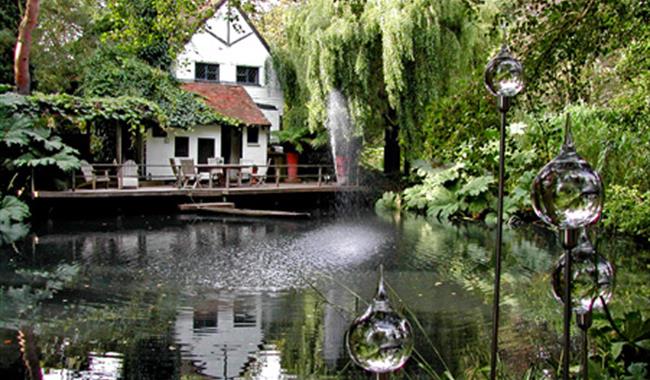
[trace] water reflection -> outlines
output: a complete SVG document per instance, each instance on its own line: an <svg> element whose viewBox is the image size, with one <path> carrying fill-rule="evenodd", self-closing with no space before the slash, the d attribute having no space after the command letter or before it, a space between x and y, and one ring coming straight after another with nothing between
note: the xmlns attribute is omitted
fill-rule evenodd
<svg viewBox="0 0 650 380"><path fill-rule="evenodd" d="M38 308L26 317L38 327L42 362L51 374L74 374L76 379L92 369L95 358L114 351L123 364L115 367L122 378L163 378L196 377L221 379L361 378L362 372L350 365L344 346L344 335L350 321L366 307L351 291L368 300L373 297L378 263L384 263L386 280L401 310L418 320L424 331L414 331L416 348L433 370L463 373L468 350L481 345L482 334L490 324L489 315L491 232L478 227L458 228L431 224L419 218L403 218L398 224L369 215L362 218L303 221L254 220L225 218L125 218L50 225L50 232L27 244L22 255L0 254L0 276L3 287L34 284L24 274L32 270L41 273L40 284L64 264L79 269L65 278L56 277L61 289L50 299L18 299L16 304L31 302ZM521 236L506 234L508 275L526 277L547 270L553 262L551 254ZM20 354L0 352L0 376L21 366L20 360L8 360ZM17 328L9 307L0 314L0 323L14 335ZM418 362L408 363L405 370L418 376Z"/></svg>

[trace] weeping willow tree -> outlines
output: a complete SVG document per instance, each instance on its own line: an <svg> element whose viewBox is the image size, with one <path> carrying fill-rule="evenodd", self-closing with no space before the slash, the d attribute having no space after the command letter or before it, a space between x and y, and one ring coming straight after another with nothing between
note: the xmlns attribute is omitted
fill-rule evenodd
<svg viewBox="0 0 650 380"><path fill-rule="evenodd" d="M327 98L332 89L339 89L348 99L351 118L357 129L357 134L369 139L379 139L384 135L384 172L399 173L401 158L400 150L404 152L405 163L419 156L423 141L421 127L427 105L453 92L454 88L471 77L476 68L484 66L492 15L496 15L496 6L491 2L477 2L458 0L354 0L350 1L310 0L303 4L288 8L284 13L284 34L275 55L275 65L286 96L285 129L296 130L322 131L327 115Z"/></svg>

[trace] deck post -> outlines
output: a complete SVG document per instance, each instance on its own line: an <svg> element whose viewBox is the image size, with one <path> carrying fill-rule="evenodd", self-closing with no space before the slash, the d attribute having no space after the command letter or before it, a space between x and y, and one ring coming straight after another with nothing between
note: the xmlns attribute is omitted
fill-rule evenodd
<svg viewBox="0 0 650 380"><path fill-rule="evenodd" d="M31 177L30 181L31 191L32 197L35 192L35 186L34 171L34 167L32 167L31 170Z"/></svg>
<svg viewBox="0 0 650 380"><path fill-rule="evenodd" d="M122 126L118 123L116 123L116 151L116 155L117 163L120 164L122 163Z"/></svg>
<svg viewBox="0 0 650 380"><path fill-rule="evenodd" d="M72 187L72 191L75 191L76 189L76 181L75 172L73 171L71 175L72 177L72 182L71 180Z"/></svg>
<svg viewBox="0 0 650 380"><path fill-rule="evenodd" d="M321 187L322 183L322 166L319 165L318 170L318 187Z"/></svg>
<svg viewBox="0 0 650 380"><path fill-rule="evenodd" d="M281 171L277 170L276 172L276 176L275 181L276 187L279 187L280 178L281 174Z"/></svg>

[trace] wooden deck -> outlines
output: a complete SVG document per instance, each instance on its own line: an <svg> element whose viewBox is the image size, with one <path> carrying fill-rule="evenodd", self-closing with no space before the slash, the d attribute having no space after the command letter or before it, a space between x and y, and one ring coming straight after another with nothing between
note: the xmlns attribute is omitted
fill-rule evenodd
<svg viewBox="0 0 650 380"><path fill-rule="evenodd" d="M36 199L99 199L103 198L172 197L209 198L231 195L285 194L312 193L333 193L366 191L362 186L347 186L329 183L306 182L304 183L289 183L254 185L244 185L240 187L232 187L198 188L194 189L188 188L179 188L171 186L143 186L136 189L119 189L115 188L101 189L83 189L59 191L48 191L42 190L33 192L32 196Z"/></svg>

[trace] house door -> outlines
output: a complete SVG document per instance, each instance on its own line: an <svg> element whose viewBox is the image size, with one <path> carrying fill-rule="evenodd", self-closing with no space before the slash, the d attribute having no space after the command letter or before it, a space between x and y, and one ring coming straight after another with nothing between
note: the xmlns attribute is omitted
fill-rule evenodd
<svg viewBox="0 0 650 380"><path fill-rule="evenodd" d="M208 158L214 157L215 151L215 140L210 138L198 138L198 147L197 151L198 153L197 162L200 164L206 164Z"/></svg>
<svg viewBox="0 0 650 380"><path fill-rule="evenodd" d="M239 160L242 156L243 150L242 141L242 133L241 129L227 126L222 126L221 141L221 150L225 163L239 163Z"/></svg>

